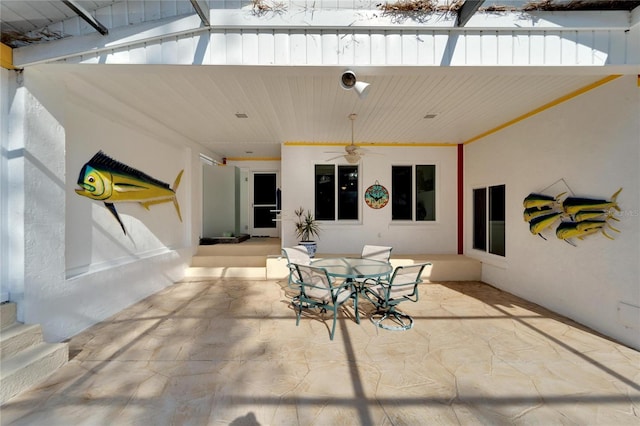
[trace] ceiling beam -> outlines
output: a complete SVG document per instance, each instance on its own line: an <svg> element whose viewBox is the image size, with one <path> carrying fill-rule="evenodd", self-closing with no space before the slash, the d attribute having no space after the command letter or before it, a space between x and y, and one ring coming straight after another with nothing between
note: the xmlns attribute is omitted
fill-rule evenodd
<svg viewBox="0 0 640 426"><path fill-rule="evenodd" d="M81 18L94 28L98 32L103 35L108 35L108 29L101 23L93 17L90 13L74 0L62 0L62 2L77 14Z"/></svg>
<svg viewBox="0 0 640 426"><path fill-rule="evenodd" d="M190 0L193 7L196 12L200 18L204 26L210 26L209 13L209 8L205 2L201 0Z"/></svg>
<svg viewBox="0 0 640 426"><path fill-rule="evenodd" d="M463 27L476 12L485 0L465 0L458 12L456 22L456 27Z"/></svg>

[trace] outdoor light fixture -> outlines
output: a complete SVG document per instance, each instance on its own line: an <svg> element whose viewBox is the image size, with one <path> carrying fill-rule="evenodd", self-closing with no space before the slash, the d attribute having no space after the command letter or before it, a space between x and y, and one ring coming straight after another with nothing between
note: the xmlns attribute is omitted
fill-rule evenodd
<svg viewBox="0 0 640 426"><path fill-rule="evenodd" d="M367 96L370 84L362 81L358 81L354 72L349 70L343 72L340 83L342 88L346 90L354 89L360 98L364 100Z"/></svg>

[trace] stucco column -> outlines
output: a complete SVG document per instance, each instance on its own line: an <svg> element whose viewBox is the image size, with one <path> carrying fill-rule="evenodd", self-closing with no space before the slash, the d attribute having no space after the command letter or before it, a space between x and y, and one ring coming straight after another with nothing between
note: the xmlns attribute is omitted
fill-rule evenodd
<svg viewBox="0 0 640 426"><path fill-rule="evenodd" d="M8 293L10 301L18 303L18 320L22 320L22 302L24 295L24 167L24 109L25 89L23 83L23 75L18 71L3 71L3 87L2 100L3 104L2 177L3 224L2 233L3 258L2 279L2 291Z"/></svg>
<svg viewBox="0 0 640 426"><path fill-rule="evenodd" d="M11 299L18 303L18 320L28 323L41 323L46 321L49 313L41 307L41 301L64 297L65 273L65 132L62 123L62 104L61 93L55 85L47 84L46 75L34 69L28 69L21 73L16 73L9 108L9 132L7 140L7 159L8 243L8 283Z"/></svg>
<svg viewBox="0 0 640 426"><path fill-rule="evenodd" d="M9 280L9 226L9 211L8 204L9 200L8 191L9 187L8 172L9 132L9 105L15 94L15 84L12 83L15 79L15 72L4 68L0 68L0 150L0 302L4 302L9 300L10 289Z"/></svg>

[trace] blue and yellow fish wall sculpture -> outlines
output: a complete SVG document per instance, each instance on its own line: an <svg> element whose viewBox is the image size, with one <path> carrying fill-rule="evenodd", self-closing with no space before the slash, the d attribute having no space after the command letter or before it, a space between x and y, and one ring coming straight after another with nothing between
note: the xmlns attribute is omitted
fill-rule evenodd
<svg viewBox="0 0 640 426"><path fill-rule="evenodd" d="M546 208L550 208L559 203L560 197L566 193L562 193L554 197L548 196L548 195L536 193L530 193L523 201L523 206L527 209L537 208L538 209Z"/></svg>
<svg viewBox="0 0 640 426"><path fill-rule="evenodd" d="M169 202L173 202L180 221L182 221L180 210L176 194L184 169L179 172L174 182L173 187L138 170L124 164L99 151L81 169L77 183L80 188L75 190L77 194L96 200L102 201L119 223L126 236L127 233L125 227L117 212L114 203L125 202L139 202L147 211L151 205Z"/></svg>
<svg viewBox="0 0 640 426"><path fill-rule="evenodd" d="M621 188L611 196L611 200L574 197L567 197L562 203L564 211L568 214L573 215L581 211L608 210L612 208L620 212L617 202L617 198L623 188Z"/></svg>
<svg viewBox="0 0 640 426"><path fill-rule="evenodd" d="M612 226L605 220L585 220L580 222L562 222L556 230L556 234L557 238L567 241L571 238L577 238L582 240L586 236L599 232L609 239L615 239L606 233L606 226L617 232L621 232Z"/></svg>
<svg viewBox="0 0 640 426"><path fill-rule="evenodd" d="M616 232L620 232L607 221L611 220L620 221L612 215L614 210L621 211L616 200L622 189L621 188L612 195L610 200L593 198L585 198L570 196L560 200L564 193L554 197L538 193L531 193L522 201L525 208L523 214L524 220L529 223L531 233L537 235L546 240L542 233L557 221L561 220L556 229L556 237L576 246L570 239L577 238L582 240L585 236L600 233L610 239L614 239L606 232L607 228Z"/></svg>

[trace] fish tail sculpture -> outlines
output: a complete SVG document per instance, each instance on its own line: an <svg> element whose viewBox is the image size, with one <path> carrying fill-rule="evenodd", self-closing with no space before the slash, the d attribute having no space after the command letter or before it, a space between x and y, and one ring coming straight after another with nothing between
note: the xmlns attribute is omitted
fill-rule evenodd
<svg viewBox="0 0 640 426"><path fill-rule="evenodd" d="M75 190L77 194L96 200L103 201L105 206L114 216L120 225L125 235L128 233L113 203L124 202L138 202L147 210L151 205L169 202L173 202L180 221L182 221L181 214L176 194L183 172L183 170L179 172L174 182L173 187L140 171L111 158L99 150L81 169L77 183L80 188Z"/></svg>

